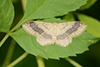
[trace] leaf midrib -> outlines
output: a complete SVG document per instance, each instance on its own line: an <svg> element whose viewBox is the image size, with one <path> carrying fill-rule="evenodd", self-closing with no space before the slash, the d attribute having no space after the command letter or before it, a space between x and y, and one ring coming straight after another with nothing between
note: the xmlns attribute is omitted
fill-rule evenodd
<svg viewBox="0 0 100 67"><path fill-rule="evenodd" d="M37 8L30 13L25 19L27 18L32 14L42 5L47 1L45 0L38 6L37 7Z"/></svg>

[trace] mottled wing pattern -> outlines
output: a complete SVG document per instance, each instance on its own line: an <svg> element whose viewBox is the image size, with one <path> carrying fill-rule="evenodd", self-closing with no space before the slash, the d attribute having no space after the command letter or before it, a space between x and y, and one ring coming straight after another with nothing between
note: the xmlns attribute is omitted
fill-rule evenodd
<svg viewBox="0 0 100 67"><path fill-rule="evenodd" d="M45 46L43 45L48 45L52 44L52 32L51 34L52 30L52 24L50 23L46 23L44 24L43 22L35 21L30 21L28 22L23 24L22 26L25 31L31 35L35 36L36 38L37 36L37 41L40 45Z"/></svg>
<svg viewBox="0 0 100 67"><path fill-rule="evenodd" d="M75 37L80 35L86 30L87 26L87 25L83 23L78 21L74 21L74 22L60 23L59 25L66 25L61 28L65 31L66 35L67 34L71 36L71 37Z"/></svg>
<svg viewBox="0 0 100 67"><path fill-rule="evenodd" d="M56 44L64 47L69 45L72 41L72 38L78 36L82 34L87 27L87 25L81 22L77 21L64 23L58 23L60 24L54 23L47 23L36 21L30 21L28 22L23 24L22 26L25 31L31 35L35 36L36 38L37 36L37 41L40 45L45 46L46 45L50 45L56 43Z"/></svg>
<svg viewBox="0 0 100 67"><path fill-rule="evenodd" d="M65 34L65 29L62 29L67 25L65 24L58 24L57 27L57 33L56 40L56 44L64 47L68 46L72 41L72 38L70 36L70 34L69 36L66 32Z"/></svg>
<svg viewBox="0 0 100 67"><path fill-rule="evenodd" d="M69 45L72 41L72 38L80 35L84 32L87 27L87 25L81 22L77 21L73 22L61 23L58 24L57 36L56 43L56 44L64 47Z"/></svg>
<svg viewBox="0 0 100 67"><path fill-rule="evenodd" d="M31 35L36 36L36 37L45 32L43 31L45 30L43 30L39 27L43 24L36 21L29 21L27 22L22 25L22 26L25 31Z"/></svg>

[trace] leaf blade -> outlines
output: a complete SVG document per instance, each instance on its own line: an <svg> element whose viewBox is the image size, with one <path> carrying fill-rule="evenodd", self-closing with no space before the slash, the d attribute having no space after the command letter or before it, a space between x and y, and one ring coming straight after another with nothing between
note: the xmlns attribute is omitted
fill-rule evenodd
<svg viewBox="0 0 100 67"><path fill-rule="evenodd" d="M86 4L79 8L81 9L78 10L83 10L88 9L93 5L94 5L97 0L88 0Z"/></svg>
<svg viewBox="0 0 100 67"><path fill-rule="evenodd" d="M27 52L33 55L37 56L37 55L47 59L48 58L52 59L56 59L63 58L71 56L76 56L76 54L78 54L82 53L87 50L88 50L88 46L90 46L90 45L98 41L99 40L95 38L97 37L95 37L90 34L86 32L85 32L80 36L73 38L72 42L69 46L65 47L62 47L58 45L54 44L55 45L42 46L37 42L35 37L30 35L27 33L21 28L21 29L11 34L11 37L14 38L17 43ZM57 20L59 19L55 20L55 21L59 21ZM50 20L52 21L55 19ZM19 42L21 41L24 43ZM91 42L92 41L93 41L93 43ZM90 42L89 40L90 40L91 40Z"/></svg>
<svg viewBox="0 0 100 67"><path fill-rule="evenodd" d="M77 9L81 6L85 4L87 0L73 0L75 1L71 0L61 0L63 1L59 0L28 0L27 3L26 9L23 17L20 21L11 31L14 31L15 30L20 26L27 21L35 19L38 19L49 18L57 16L61 16L65 14L66 14L71 11L75 11Z"/></svg>
<svg viewBox="0 0 100 67"><path fill-rule="evenodd" d="M0 3L0 32L5 32L6 34L9 30L13 21L14 15L14 10L11 0L7 1L6 0L2 0Z"/></svg>
<svg viewBox="0 0 100 67"><path fill-rule="evenodd" d="M86 3L87 0L81 1L80 0L74 0L73 2L70 0L67 1L65 0L60 1L60 0L55 0L55 1L54 0L42 0L40 1L40 0L35 0L32 2L32 0L28 0L27 7L26 7L25 15L24 16L26 16L29 15L29 13L32 13L32 14L30 15L30 17L28 17L30 19L32 18L32 19L38 19L38 18L49 18L49 17L59 16L64 14L67 14L69 11L73 11L79 8L79 7ZM35 7L34 6L35 3L36 3L36 5L39 5ZM31 9L32 7L35 8L35 10L34 9ZM29 4L33 4L33 5L31 5L29 6ZM30 9L32 10L29 12ZM37 4L40 3L40 4ZM31 8L28 7L31 7ZM34 2L34 4L33 3ZM37 2L39 2L37 3ZM28 8L28 9L27 8ZM33 12L33 13L32 13Z"/></svg>

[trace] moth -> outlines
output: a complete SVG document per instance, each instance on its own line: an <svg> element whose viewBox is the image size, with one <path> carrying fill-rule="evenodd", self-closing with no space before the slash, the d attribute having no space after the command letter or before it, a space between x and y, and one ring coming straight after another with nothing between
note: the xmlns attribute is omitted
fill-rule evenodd
<svg viewBox="0 0 100 67"><path fill-rule="evenodd" d="M40 45L45 46L46 45L50 45L56 43L58 45L65 47L69 45L72 41L72 38L75 37L79 36L80 35L86 30L87 26L87 25L79 21L68 22L60 23L51 23L36 21L29 21L25 23L22 25L22 26L25 31L31 35L35 36L36 38L37 36L37 41Z"/></svg>

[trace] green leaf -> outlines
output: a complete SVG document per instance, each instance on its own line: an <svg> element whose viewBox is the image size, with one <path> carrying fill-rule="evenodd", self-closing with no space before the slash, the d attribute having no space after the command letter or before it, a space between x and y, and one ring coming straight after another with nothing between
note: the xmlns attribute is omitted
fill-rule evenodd
<svg viewBox="0 0 100 67"><path fill-rule="evenodd" d="M61 18L48 18L50 19L38 20L36 21L48 22L52 23L57 22L57 23L66 22L66 20L61 20Z"/></svg>
<svg viewBox="0 0 100 67"><path fill-rule="evenodd" d="M78 19L86 24L87 24L87 32L91 33L93 36L100 37L100 21L99 21L96 19L92 17L79 13L75 14L77 15Z"/></svg>
<svg viewBox="0 0 100 67"><path fill-rule="evenodd" d="M73 14L72 13L68 13L67 15L63 17L63 20L71 21L75 21L75 18Z"/></svg>
<svg viewBox="0 0 100 67"><path fill-rule="evenodd" d="M34 19L36 19L49 18L57 16L61 16L65 14L66 14L71 11L75 11L77 9L81 6L85 4L87 0L27 0L27 4L24 16L23 17L16 27L12 29L14 30L11 31L13 31L23 24L24 22Z"/></svg>
<svg viewBox="0 0 100 67"><path fill-rule="evenodd" d="M6 32L6 34L9 30L13 21L14 15L14 8L12 4L11 0L0 0L0 32Z"/></svg>
<svg viewBox="0 0 100 67"><path fill-rule="evenodd" d="M40 56L44 58L49 59L47 58L56 59L63 58L71 56L76 56L76 54L82 53L87 50L88 50L88 46L92 44L93 43L97 42L98 39L90 34L86 32L85 32L80 36L73 38L72 42L69 46L65 47L62 47L58 45L54 44L55 45L42 46L36 41L36 37L30 35L25 31L23 31L25 30L21 28L21 29L11 34L11 36L24 50L29 53L36 56Z"/></svg>
<svg viewBox="0 0 100 67"><path fill-rule="evenodd" d="M88 0L86 4L82 6L81 6L79 10L84 10L89 8L98 0Z"/></svg>
<svg viewBox="0 0 100 67"><path fill-rule="evenodd" d="M60 16L66 14L70 11L74 11L80 7L81 6L85 4L87 0L28 0L27 5L25 12L24 18L22 19L26 18L28 20L42 18L47 18L56 16Z"/></svg>

